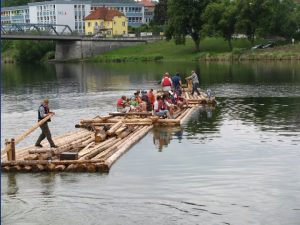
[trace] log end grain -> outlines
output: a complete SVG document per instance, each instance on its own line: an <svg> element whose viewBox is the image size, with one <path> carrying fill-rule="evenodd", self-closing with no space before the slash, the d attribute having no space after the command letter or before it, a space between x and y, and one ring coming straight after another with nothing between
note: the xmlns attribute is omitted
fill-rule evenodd
<svg viewBox="0 0 300 225"><path fill-rule="evenodd" d="M59 172L61 172L65 170L66 166L64 165L59 165L55 166L55 167L54 171Z"/></svg>
<svg viewBox="0 0 300 225"><path fill-rule="evenodd" d="M89 163L86 167L87 172L93 173L96 172L96 165Z"/></svg>
<svg viewBox="0 0 300 225"><path fill-rule="evenodd" d="M98 163L94 166L96 166L96 171L99 172L104 173L108 173L110 168L105 164L103 163Z"/></svg>

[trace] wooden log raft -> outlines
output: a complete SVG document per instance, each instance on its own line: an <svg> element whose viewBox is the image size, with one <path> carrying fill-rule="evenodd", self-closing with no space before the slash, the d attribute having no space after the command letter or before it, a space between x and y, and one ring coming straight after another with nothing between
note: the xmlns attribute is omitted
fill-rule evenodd
<svg viewBox="0 0 300 225"><path fill-rule="evenodd" d="M133 145L150 131L153 127L154 126L145 126L143 130L139 130L139 133L131 137L133 138L129 139L124 143L120 147L117 152L116 152L105 160L104 165L107 171L113 164L119 158Z"/></svg>

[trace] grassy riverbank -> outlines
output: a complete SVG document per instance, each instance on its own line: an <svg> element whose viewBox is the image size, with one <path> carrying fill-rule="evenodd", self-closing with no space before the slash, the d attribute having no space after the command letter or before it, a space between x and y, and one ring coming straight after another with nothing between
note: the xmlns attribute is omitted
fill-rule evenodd
<svg viewBox="0 0 300 225"><path fill-rule="evenodd" d="M188 61L211 60L217 61L246 60L300 60L300 44L279 46L272 48L251 50L251 43L245 39L241 39L233 40L233 51L230 51L227 42L219 38L205 38L200 44L200 52L195 52L194 44L191 39L188 38L185 45L175 45L173 41L161 41L153 43L143 44L133 46L126 48L119 49L97 56L87 59L88 61L99 62L118 62L141 61ZM268 43L265 41L257 41L257 43Z"/></svg>

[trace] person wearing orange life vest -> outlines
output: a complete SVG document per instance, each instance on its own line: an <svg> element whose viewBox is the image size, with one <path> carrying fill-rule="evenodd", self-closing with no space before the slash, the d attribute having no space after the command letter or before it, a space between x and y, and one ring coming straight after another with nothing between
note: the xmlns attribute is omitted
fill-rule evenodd
<svg viewBox="0 0 300 225"><path fill-rule="evenodd" d="M162 87L162 90L165 92L167 92L171 90L172 88L172 81L170 77L170 75L167 71L163 76L161 83Z"/></svg>

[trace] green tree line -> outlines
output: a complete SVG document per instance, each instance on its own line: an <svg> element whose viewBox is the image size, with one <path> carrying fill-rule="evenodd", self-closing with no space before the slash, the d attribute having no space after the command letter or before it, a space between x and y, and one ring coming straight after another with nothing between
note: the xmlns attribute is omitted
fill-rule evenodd
<svg viewBox="0 0 300 225"><path fill-rule="evenodd" d="M18 62L24 63L29 62L39 62L43 60L44 59L50 59L54 58L55 42L53 41L43 41L21 40L13 40L15 41L7 40L1 40L1 53L6 52L12 52L14 53L10 56Z"/></svg>
<svg viewBox="0 0 300 225"><path fill-rule="evenodd" d="M43 2L43 0L1 0L1 7L5 7L14 6L26 5L27 3L38 2Z"/></svg>
<svg viewBox="0 0 300 225"><path fill-rule="evenodd" d="M291 0L160 0L155 8L154 24L165 25L166 38L169 40L174 39L176 44L184 44L186 36L190 36L194 41L196 50L198 51L201 39L208 36L216 36L223 37L228 43L231 50L232 48L231 40L235 34L242 34L246 36L253 45L255 38L268 38L268 37L300 40L300 5Z"/></svg>

